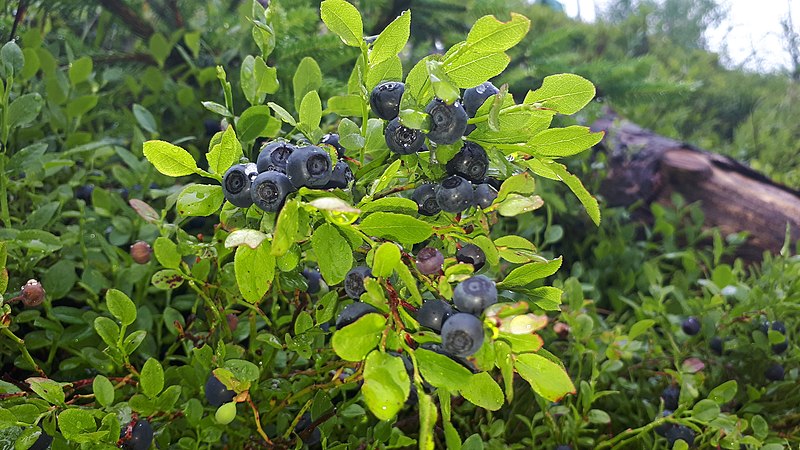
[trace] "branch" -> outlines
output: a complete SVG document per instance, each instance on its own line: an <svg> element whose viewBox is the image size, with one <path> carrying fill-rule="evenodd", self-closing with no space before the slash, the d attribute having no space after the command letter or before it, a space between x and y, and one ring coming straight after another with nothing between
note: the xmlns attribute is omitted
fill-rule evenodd
<svg viewBox="0 0 800 450"><path fill-rule="evenodd" d="M146 39L154 34L154 30L151 25L136 13L136 11L120 0L99 0L100 4L111 13L119 18L123 24L131 30L135 34Z"/></svg>

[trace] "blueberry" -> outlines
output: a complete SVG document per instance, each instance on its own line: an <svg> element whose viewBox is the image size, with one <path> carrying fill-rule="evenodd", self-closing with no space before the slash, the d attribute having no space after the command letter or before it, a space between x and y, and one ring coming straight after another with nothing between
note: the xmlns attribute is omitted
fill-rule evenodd
<svg viewBox="0 0 800 450"><path fill-rule="evenodd" d="M130 438L123 443L123 448L130 450L146 450L150 448L153 440L154 433L151 424L145 419L139 419L133 428Z"/></svg>
<svg viewBox="0 0 800 450"><path fill-rule="evenodd" d="M469 117L474 117L478 110L485 102L490 97L499 93L499 89L490 82L487 81L473 88L466 89L463 95L463 102L465 110Z"/></svg>
<svg viewBox="0 0 800 450"><path fill-rule="evenodd" d="M319 445L321 440L321 431L316 427L309 433L302 433L314 422L312 422L310 413L305 413L298 422L295 428L295 432L300 436L304 443L310 447L314 447Z"/></svg>
<svg viewBox="0 0 800 450"><path fill-rule="evenodd" d="M479 246L472 244L467 244L457 250L456 254L456 258L459 262L473 265L475 271L480 270L485 265L486 259L484 251Z"/></svg>
<svg viewBox="0 0 800 450"><path fill-rule="evenodd" d="M74 195L76 199L83 200L87 205L91 205L92 193L94 189L94 185L81 185L76 188Z"/></svg>
<svg viewBox="0 0 800 450"><path fill-rule="evenodd" d="M338 316L335 323L337 329L340 329L354 322L366 314L378 312L376 308L369 304L358 301L345 307Z"/></svg>
<svg viewBox="0 0 800 450"><path fill-rule="evenodd" d="M298 188L302 186L313 188L321 188L326 185L331 178L332 174L332 164L330 156L327 152L319 147L312 145L298 148L288 157L286 165L286 174L294 186Z"/></svg>
<svg viewBox="0 0 800 450"><path fill-rule="evenodd" d="M259 174L253 181L251 188L251 197L255 205L266 212L278 212L283 205L287 196L296 190L286 175L276 171L268 171Z"/></svg>
<svg viewBox="0 0 800 450"><path fill-rule="evenodd" d="M340 141L340 136L336 133L328 133L323 136L320 142L320 144L330 145L336 149L339 158L343 158L345 155L345 149L341 146Z"/></svg>
<svg viewBox="0 0 800 450"><path fill-rule="evenodd" d="M667 432L671 429L675 427L675 424L667 422L662 424L658 426L654 429L657 434L663 437L666 437ZM666 417L672 415L673 411L668 409L663 411L660 415L660 417Z"/></svg>
<svg viewBox="0 0 800 450"><path fill-rule="evenodd" d="M348 164L344 161L340 160L335 165L329 181L323 187L323 189L333 189L337 188L345 190L354 179L354 176Z"/></svg>
<svg viewBox="0 0 800 450"><path fill-rule="evenodd" d="M245 208L249 207L254 203L250 194L253 179L258 175L256 164L248 163L250 164L238 164L234 165L227 170L223 177L222 184L223 192L225 199L235 206Z"/></svg>
<svg viewBox="0 0 800 450"><path fill-rule="evenodd" d="M40 427L41 432L38 438L28 450L45 450L49 448L54 438L48 434Z"/></svg>
<svg viewBox="0 0 800 450"><path fill-rule="evenodd" d="M452 213L459 213L469 208L474 202L474 193L471 183L465 179L456 175L446 177L436 189L436 199L438 204L442 210Z"/></svg>
<svg viewBox="0 0 800 450"><path fill-rule="evenodd" d="M417 251L416 264L417 269L422 273L428 275L438 273L442 268L444 262L444 258L442 254L437 248L427 247Z"/></svg>
<svg viewBox="0 0 800 450"><path fill-rule="evenodd" d="M446 170L449 175L458 175L473 182L479 182L484 178L489 165L488 157L484 149L478 144L471 142L466 142L455 156L451 160L446 163Z"/></svg>
<svg viewBox="0 0 800 450"><path fill-rule="evenodd" d="M448 318L442 327L441 333L443 349L453 355L463 357L470 356L479 350L482 345L484 338L483 326L480 320L473 315L464 313L456 313Z"/></svg>
<svg viewBox="0 0 800 450"><path fill-rule="evenodd" d="M205 134L206 137L211 137L218 132L223 131L220 127L220 123L218 120L210 119L205 119L203 122Z"/></svg>
<svg viewBox="0 0 800 450"><path fill-rule="evenodd" d="M349 271L345 276L344 283L345 292L350 298L358 300L363 293L367 291L364 286L364 279L368 277L372 277L371 270L365 266L357 266Z"/></svg>
<svg viewBox="0 0 800 450"><path fill-rule="evenodd" d="M436 199L436 186L432 184L424 184L417 187L412 194L412 199L418 204L418 212L423 215L432 216L442 211Z"/></svg>
<svg viewBox="0 0 800 450"><path fill-rule="evenodd" d="M497 302L497 291L495 282L483 275L477 275L460 282L453 291L453 300L456 307L459 311L475 315L480 315L486 307L493 305Z"/></svg>
<svg viewBox="0 0 800 450"><path fill-rule="evenodd" d="M370 105L373 112L379 117L385 120L390 120L394 119L398 116L399 112L400 101L404 92L404 83L389 81L378 84L372 91L370 98Z"/></svg>
<svg viewBox="0 0 800 450"><path fill-rule="evenodd" d="M389 149L395 153L402 155L408 155L413 154L421 150L424 144L424 135L421 131L403 126L400 122L399 118L395 118L389 122L384 132L385 137L385 141Z"/></svg>
<svg viewBox="0 0 800 450"><path fill-rule="evenodd" d="M205 384L205 395L206 399L211 406L218 407L224 404L232 401L236 394L234 391L229 389L212 373L209 376Z"/></svg>
<svg viewBox="0 0 800 450"><path fill-rule="evenodd" d="M262 147L257 159L257 168L259 173L273 170L281 172L285 172L288 158L297 148L290 143L285 141L276 141L267 144Z"/></svg>
<svg viewBox="0 0 800 450"><path fill-rule="evenodd" d="M782 321L775 321L771 323L770 328L774 331L778 332L784 335L786 335L786 328Z"/></svg>
<svg viewBox="0 0 800 450"><path fill-rule="evenodd" d="M443 325L449 317L456 313L448 302L440 299L426 300L416 313L416 318L420 325L431 329L437 332L441 331Z"/></svg>
<svg viewBox="0 0 800 450"><path fill-rule="evenodd" d="M474 187L474 194L475 204L482 209L490 207L498 196L498 191L493 187L489 184L483 183L485 184L479 184Z"/></svg>
<svg viewBox="0 0 800 450"><path fill-rule="evenodd" d="M723 341L720 337L716 336L711 339L711 340L709 344L710 349L716 354L718 355L722 355L723 353L724 347L724 343Z"/></svg>
<svg viewBox="0 0 800 450"><path fill-rule="evenodd" d="M308 286L307 292L310 294L314 294L320 291L320 286L321 276L319 271L311 269L303 269L302 274L306 279Z"/></svg>
<svg viewBox="0 0 800 450"><path fill-rule="evenodd" d="M564 444L560 445L559 445L554 449L557 450L572 450L572 447L568 445Z"/></svg>
<svg viewBox="0 0 800 450"><path fill-rule="evenodd" d="M775 354L780 354L786 351L788 348L789 341L787 336L783 342L777 344L773 344L771 347ZM784 324L780 321L775 321L771 324L770 328L774 331L778 332L785 336L786 336L786 329Z"/></svg>
<svg viewBox="0 0 800 450"><path fill-rule="evenodd" d="M765 372L765 376L768 380L773 381L780 381L784 379L785 375L785 371L782 365L777 363L773 363L767 368Z"/></svg>
<svg viewBox="0 0 800 450"><path fill-rule="evenodd" d="M457 99L453 104L449 105L441 99L433 99L427 106L425 111L430 117L430 128L427 134L428 139L435 143L445 145L452 144L459 140L464 134L466 127L468 118L465 109Z"/></svg>
<svg viewBox="0 0 800 450"><path fill-rule="evenodd" d="M770 322L768 321L764 321L759 324L759 330L766 335L767 334L770 327Z"/></svg>
<svg viewBox="0 0 800 450"><path fill-rule="evenodd" d="M681 440L685 441L691 448L694 445L695 433L692 429L682 425L674 427L667 431L666 436L665 436L668 441L670 448L674 445L676 441Z"/></svg>
<svg viewBox="0 0 800 450"><path fill-rule="evenodd" d="M670 410L675 410L679 407L680 388L674 385L670 385L663 390L660 397L664 400L665 409Z"/></svg>
<svg viewBox="0 0 800 450"><path fill-rule="evenodd" d="M685 319L682 323L682 330L688 335L692 336L698 334L701 328L701 324L697 317L692 316Z"/></svg>

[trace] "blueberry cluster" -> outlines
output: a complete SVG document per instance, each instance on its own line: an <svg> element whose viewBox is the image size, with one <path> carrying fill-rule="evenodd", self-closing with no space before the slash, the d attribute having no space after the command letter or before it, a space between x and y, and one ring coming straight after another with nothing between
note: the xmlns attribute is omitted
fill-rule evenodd
<svg viewBox="0 0 800 450"><path fill-rule="evenodd" d="M319 144L334 147L340 159L334 165L330 155L325 149L317 145L296 146L286 141L280 140L266 143L261 149L256 163L238 164L233 166L224 174L222 182L225 199L235 206L245 208L254 205L266 212L279 212L288 195L301 187L316 189L346 189L354 178L351 169L343 159L344 150L339 143L339 136L335 134L326 134Z"/></svg>
<svg viewBox="0 0 800 450"><path fill-rule="evenodd" d="M383 82L374 88L370 97L370 105L375 114L389 122L384 133L387 146L392 151L401 155L409 155L425 149L425 137L434 144L443 145L454 144L474 129L467 124L468 118L473 117L484 101L500 91L489 82L464 91L463 103L457 100L451 104L435 97L424 109L430 119L430 125L427 133L403 126L398 118L400 101L404 92L404 84L399 82ZM472 206L488 208L497 196L497 191L485 178L490 163L486 152L479 144L467 141L453 158L444 166L449 176L435 184L425 184L416 188L411 198L418 204L419 212L424 215L434 215L441 211L459 213Z"/></svg>
<svg viewBox="0 0 800 450"><path fill-rule="evenodd" d="M668 440L670 448L679 440L684 440L690 447L694 446L695 432L687 426L670 423L665 423L655 428L656 433ZM661 414L661 417L666 417L671 415L679 407L680 389L678 386L670 385L663 390L660 397L664 404L664 409Z"/></svg>
<svg viewBox="0 0 800 450"><path fill-rule="evenodd" d="M774 321L772 322L764 320L759 323L757 328L761 332L766 335L771 331L779 333L784 336L784 341L770 345L772 352L776 355L780 355L784 353L788 350L790 343L785 324L781 321ZM782 364L775 362L768 363L763 373L765 379L772 382L785 380L785 369ZM709 346L712 352L720 356L726 354L725 342L733 338L730 337L723 339L719 336L714 336L709 342Z"/></svg>
<svg viewBox="0 0 800 450"><path fill-rule="evenodd" d="M344 281L344 288L347 296L357 301L346 306L341 312L337 318L335 324L338 330L354 322L366 314L378 312L372 305L358 301L362 294L366 292L364 282L366 278L372 277L371 270L366 266L357 266L349 271L346 275Z"/></svg>

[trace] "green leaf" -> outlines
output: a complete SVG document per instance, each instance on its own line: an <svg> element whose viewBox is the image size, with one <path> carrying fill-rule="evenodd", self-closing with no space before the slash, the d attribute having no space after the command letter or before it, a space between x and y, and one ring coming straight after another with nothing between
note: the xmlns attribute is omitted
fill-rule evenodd
<svg viewBox="0 0 800 450"><path fill-rule="evenodd" d="M391 276L396 266L401 263L400 260L401 256L400 251L397 245L390 242L382 243L375 253L372 268L373 275L377 277L387 277Z"/></svg>
<svg viewBox="0 0 800 450"><path fill-rule="evenodd" d="M632 340L636 338L644 333L654 325L655 325L655 321L651 319L644 319L639 321L632 325L630 330L628 334L628 339Z"/></svg>
<svg viewBox="0 0 800 450"><path fill-rule="evenodd" d="M542 397L550 401L558 401L569 393L575 393L576 391L571 379L562 366L544 357L534 353L527 353L522 355L518 355L515 363L515 367L520 376L528 382L536 393Z"/></svg>
<svg viewBox="0 0 800 450"><path fill-rule="evenodd" d="M388 166L386 168L380 177L370 190L371 194L370 195L380 192L388 187L397 176L399 170L402 164L402 161L398 159Z"/></svg>
<svg viewBox="0 0 800 450"><path fill-rule="evenodd" d="M154 398L163 390L164 384L164 372L160 362L153 358L148 358L143 367L140 374L140 387L143 393L150 398Z"/></svg>
<svg viewBox="0 0 800 450"><path fill-rule="evenodd" d="M11 74L20 72L23 68L25 63L23 54L19 46L12 40L4 44L0 51L0 59L7 74L10 69Z"/></svg>
<svg viewBox="0 0 800 450"><path fill-rule="evenodd" d="M113 405L115 393L113 385L108 378L102 375L96 375L93 381L93 391L95 398L101 406L106 407Z"/></svg>
<svg viewBox="0 0 800 450"><path fill-rule="evenodd" d="M511 289L523 287L535 281L554 274L560 267L562 263L562 256L553 260L546 262L531 262L512 270L498 286L507 289Z"/></svg>
<svg viewBox="0 0 800 450"><path fill-rule="evenodd" d="M444 63L444 71L452 82L458 87L464 89L476 86L502 73L510 62L510 57L501 51L501 52L476 55L465 52L453 60L449 60Z"/></svg>
<svg viewBox="0 0 800 450"><path fill-rule="evenodd" d="M152 284L159 289L168 290L174 289L183 284L184 280L183 276L179 271L172 269L165 269L155 273L151 278Z"/></svg>
<svg viewBox="0 0 800 450"><path fill-rule="evenodd" d="M104 342L110 347L116 347L119 339L120 330L118 325L110 319L106 317L97 317L94 321L94 326L95 330Z"/></svg>
<svg viewBox="0 0 800 450"><path fill-rule="evenodd" d="M296 126L297 123L292 115L281 106L273 102L268 102L267 104L275 113L278 118L282 121L292 126Z"/></svg>
<svg viewBox="0 0 800 450"><path fill-rule="evenodd" d="M544 202L539 195L525 196L510 192L504 200L498 203L497 210L499 214L505 217L511 217L533 211L543 206Z"/></svg>
<svg viewBox="0 0 800 450"><path fill-rule="evenodd" d="M692 410L692 417L700 422L707 423L717 418L720 414L720 407L714 400L704 399L695 404Z"/></svg>
<svg viewBox="0 0 800 450"><path fill-rule="evenodd" d="M526 353L539 351L543 345L543 341L541 337L535 333L519 334L514 334L506 332L500 332L498 338L506 342L510 345L512 350L516 353Z"/></svg>
<svg viewBox="0 0 800 450"><path fill-rule="evenodd" d="M178 214L185 216L208 216L218 212L224 201L224 195L221 186L215 185L192 184L185 187L178 197L176 207Z"/></svg>
<svg viewBox="0 0 800 450"><path fill-rule="evenodd" d="M32 377L25 380L33 391L43 399L53 405L64 405L65 399L65 395L61 384L53 380L37 377Z"/></svg>
<svg viewBox="0 0 800 450"><path fill-rule="evenodd" d="M496 365L500 370L503 377L506 399L509 403L513 400L514 384L514 374L513 359L511 353L511 347L505 342L497 340L495 343L495 361Z"/></svg>
<svg viewBox="0 0 800 450"><path fill-rule="evenodd" d="M297 234L299 225L299 201L296 199L285 203L278 216L276 227L273 236L271 254L274 256L281 256L287 253L295 241L295 235Z"/></svg>
<svg viewBox="0 0 800 450"><path fill-rule="evenodd" d="M251 303L256 303L266 294L272 282L275 272L275 258L271 253L270 241L264 240L255 250L245 245L238 246L234 259L234 263L235 275L239 289L244 299Z"/></svg>
<svg viewBox="0 0 800 450"><path fill-rule="evenodd" d="M521 173L510 177L503 182L499 191L498 192L498 201L504 200L511 193L515 193L523 195L529 195L535 193L535 181L529 172L523 172Z"/></svg>
<svg viewBox="0 0 800 450"><path fill-rule="evenodd" d="M246 381L253 382L257 381L260 375L260 371L257 365L246 360L238 359L225 360L224 367L232 372L235 378L240 381Z"/></svg>
<svg viewBox="0 0 800 450"><path fill-rule="evenodd" d="M156 258L163 267L173 269L178 269L182 260L176 244L166 237L160 236L154 242L153 248Z"/></svg>
<svg viewBox="0 0 800 450"><path fill-rule="evenodd" d="M327 108L332 112L340 116L358 116L361 114L362 100L360 96L350 94L352 95L335 96L328 99Z"/></svg>
<svg viewBox="0 0 800 450"><path fill-rule="evenodd" d="M482 408L494 411L499 410L503 403L503 393L501 388L488 372L481 372L472 375L469 381L460 390L461 395L468 401Z"/></svg>
<svg viewBox="0 0 800 450"><path fill-rule="evenodd" d="M133 114L139 125L143 129L148 132L152 134L157 133L157 124L155 119L152 113L148 109L143 106L138 104L134 104L132 108Z"/></svg>
<svg viewBox="0 0 800 450"><path fill-rule="evenodd" d="M577 75L571 74L558 74L545 77L542 86L538 89L527 94L524 100L524 104L539 104L541 108L545 108L557 111L562 114L570 115L579 111L595 97L595 87L591 82Z"/></svg>
<svg viewBox="0 0 800 450"><path fill-rule="evenodd" d="M410 381L401 358L374 350L367 356L364 367L364 381L361 391L364 396L365 402L373 414L380 420L390 420L400 411L409 395L410 389Z"/></svg>
<svg viewBox="0 0 800 450"><path fill-rule="evenodd" d="M311 91L306 94L302 100L299 112L300 118L300 127L304 128L307 134L313 130L316 130L319 126L322 115L322 107L320 97L316 91Z"/></svg>
<svg viewBox="0 0 800 450"><path fill-rule="evenodd" d="M373 44L369 56L369 60L370 64L375 64L393 57L400 53L405 46L409 38L410 33L411 15L411 10L406 10L386 27L380 34Z"/></svg>
<svg viewBox="0 0 800 450"><path fill-rule="evenodd" d="M417 213L418 207L414 201L410 199L399 197L384 197L377 200L369 201L359 205L360 210L364 213L369 213L381 211L397 213L405 215L412 215Z"/></svg>
<svg viewBox="0 0 800 450"><path fill-rule="evenodd" d="M498 238L494 242L500 257L512 263L519 264L523 264L532 261L538 257L535 245L526 239L515 235L509 235Z"/></svg>
<svg viewBox="0 0 800 450"><path fill-rule="evenodd" d="M265 234L259 231L251 229L241 229L233 231L226 239L224 246L227 248L233 248L242 245L246 245L255 250L268 236Z"/></svg>
<svg viewBox="0 0 800 450"><path fill-rule="evenodd" d="M363 27L361 15L357 9L352 5L344 0L324 0L320 6L321 17L323 21L331 31L339 36L346 45L354 47L361 47L363 40Z"/></svg>
<svg viewBox="0 0 800 450"><path fill-rule="evenodd" d="M293 77L293 88L295 109L300 110L302 100L304 99L309 92L316 91L322 86L322 76L320 68L317 62L312 57L304 57L300 62Z"/></svg>
<svg viewBox="0 0 800 450"><path fill-rule="evenodd" d="M415 244L423 241L432 235L433 229L431 224L407 215L383 212L376 212L363 219L358 226L367 235L394 240L402 244Z"/></svg>
<svg viewBox="0 0 800 450"><path fill-rule="evenodd" d="M480 435L476 433L468 437L464 442L460 450L484 450L484 445L483 440Z"/></svg>
<svg viewBox="0 0 800 450"><path fill-rule="evenodd" d="M279 86L276 69L268 66L261 56L255 57L248 54L242 62L240 73L240 83L244 94L246 98L251 105L260 105L265 98L266 94L271 94L276 92Z"/></svg>
<svg viewBox="0 0 800 450"><path fill-rule="evenodd" d="M352 268L353 262L352 250L346 239L341 234L335 226L330 224L324 224L317 228L312 237L311 241L312 247L317 258L321 274L328 285L335 285L343 281L348 271Z"/></svg>
<svg viewBox="0 0 800 450"><path fill-rule="evenodd" d="M534 155L554 158L572 156L590 148L600 142L604 136L604 132L597 132L593 133L588 127L576 126L570 126L563 128L553 128L545 130L538 134L528 141L528 146Z"/></svg>
<svg viewBox="0 0 800 450"><path fill-rule="evenodd" d="M152 140L144 143L143 148L144 155L155 167L162 174L174 177L189 175L197 172L197 166L193 157L184 149L168 142L159 140Z"/></svg>
<svg viewBox="0 0 800 450"><path fill-rule="evenodd" d="M239 161L242 156L242 146L230 124L227 129L222 134L221 139L218 144L213 145L206 155L210 171L220 175L224 174L231 166Z"/></svg>
<svg viewBox="0 0 800 450"><path fill-rule="evenodd" d="M551 162L545 166L549 169L564 182L577 197L585 208L588 214L594 223L599 226L601 218L599 206L597 200L586 189L579 178L567 171L565 166L554 162Z"/></svg>
<svg viewBox="0 0 800 450"><path fill-rule="evenodd" d="M400 59L396 54L371 66L367 74L365 81L366 88L370 91L376 86L384 81L402 81L402 63Z"/></svg>
<svg viewBox="0 0 800 450"><path fill-rule="evenodd" d="M97 430L96 423L92 411L86 409L70 408L61 412L58 416L58 424L59 430L65 439L74 441L82 436Z"/></svg>
<svg viewBox="0 0 800 450"><path fill-rule="evenodd" d="M116 289L109 289L106 294L106 300L109 311L116 318L125 326L132 324L136 320L137 314L136 306L126 294Z"/></svg>
<svg viewBox="0 0 800 450"><path fill-rule="evenodd" d="M445 388L452 391L456 391L462 389L471 379L472 373L463 366L447 356L428 350L419 348L414 353L418 362L420 374L430 384L435 387Z"/></svg>
<svg viewBox="0 0 800 450"><path fill-rule="evenodd" d="M734 398L736 394L738 389L738 385L736 380L730 380L723 383L716 387L708 394L707 398L719 404L724 404L730 402Z"/></svg>
<svg viewBox="0 0 800 450"><path fill-rule="evenodd" d="M597 424L607 424L611 422L611 418L608 413L602 410L598 409L592 409L588 412L587 417L590 423Z"/></svg>
<svg viewBox="0 0 800 450"><path fill-rule="evenodd" d="M39 114L44 103L42 96L38 93L29 93L18 97L8 106L8 123L9 129L13 129L19 127L28 125L35 120Z"/></svg>
<svg viewBox="0 0 800 450"><path fill-rule="evenodd" d="M419 420L420 424L419 441L419 446L420 450L432 450L435 448L434 441L434 429L437 422L438 411L431 398L427 393L419 392Z"/></svg>
<svg viewBox="0 0 800 450"><path fill-rule="evenodd" d="M386 325L386 318L379 314L371 313L363 316L355 322L344 327L334 333L332 340L332 345L335 352L339 357L347 361L360 361L364 359L368 353L376 347L380 340L384 329Z"/></svg>
<svg viewBox="0 0 800 450"><path fill-rule="evenodd" d="M446 66L440 61L431 59L427 63L427 68L429 80L436 97L444 101L450 105L460 97L460 93L457 87L450 78L446 70ZM413 127L413 125L406 122L404 115L401 120L404 125Z"/></svg>
<svg viewBox="0 0 800 450"><path fill-rule="evenodd" d="M466 45L469 50L474 52L487 53L501 52L510 49L521 41L529 31L530 25L530 20L524 16L512 12L510 22L501 22L491 15L484 16L477 20L471 29L466 40Z"/></svg>

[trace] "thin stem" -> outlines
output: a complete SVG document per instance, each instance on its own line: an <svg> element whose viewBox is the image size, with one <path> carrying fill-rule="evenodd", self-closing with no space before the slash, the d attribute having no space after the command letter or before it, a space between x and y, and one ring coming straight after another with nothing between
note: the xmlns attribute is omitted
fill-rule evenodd
<svg viewBox="0 0 800 450"><path fill-rule="evenodd" d="M18 347L21 352L23 357L31 366L41 377L46 377L45 373L38 365L30 354L25 346L24 340L18 337L9 329L4 327L2 330L2 334L8 337L13 340Z"/></svg>
<svg viewBox="0 0 800 450"><path fill-rule="evenodd" d="M265 440L268 445L273 445L272 441L268 437L261 426L260 415L257 408L248 393L247 400L248 404L250 405L253 412L255 424L256 424L257 430L261 437Z"/></svg>

